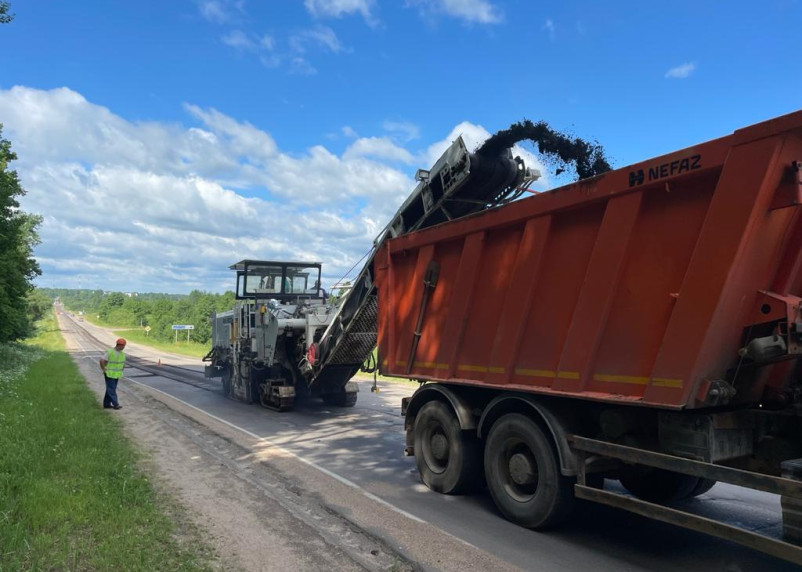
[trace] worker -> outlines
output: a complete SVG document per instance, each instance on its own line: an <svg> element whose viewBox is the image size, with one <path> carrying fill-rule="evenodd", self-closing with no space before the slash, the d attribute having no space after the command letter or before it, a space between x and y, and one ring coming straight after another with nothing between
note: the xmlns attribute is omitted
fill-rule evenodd
<svg viewBox="0 0 802 572"><path fill-rule="evenodd" d="M125 355L123 351L126 345L126 340L122 338L117 338L115 347L107 350L104 358L100 358L100 366L104 374L106 389L103 401L103 407L118 410L122 408L119 404L117 394L117 384L122 377L125 363Z"/></svg>

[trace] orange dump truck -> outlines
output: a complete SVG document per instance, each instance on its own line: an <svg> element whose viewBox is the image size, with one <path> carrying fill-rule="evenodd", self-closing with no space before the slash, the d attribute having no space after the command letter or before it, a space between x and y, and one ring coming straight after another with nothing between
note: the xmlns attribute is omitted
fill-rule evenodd
<svg viewBox="0 0 802 572"><path fill-rule="evenodd" d="M434 490L452 495L486 483L499 510L511 521L540 530L565 518L575 497L608 504L740 542L802 564L802 436L802 246L802 111L736 131L731 135L517 201L504 206L387 240L375 255L374 268L378 297L378 339L381 373L425 382L404 404L408 454L414 455L424 483ZM782 495L785 542L669 508L670 503L704 493L718 480ZM618 479L632 496L604 490L604 479Z"/></svg>

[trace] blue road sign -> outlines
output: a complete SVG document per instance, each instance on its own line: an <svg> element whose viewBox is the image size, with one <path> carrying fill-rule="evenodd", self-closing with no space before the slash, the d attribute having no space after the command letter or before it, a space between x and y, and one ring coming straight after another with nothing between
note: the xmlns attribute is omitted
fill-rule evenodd
<svg viewBox="0 0 802 572"><path fill-rule="evenodd" d="M194 325L172 325L172 330L194 330Z"/></svg>

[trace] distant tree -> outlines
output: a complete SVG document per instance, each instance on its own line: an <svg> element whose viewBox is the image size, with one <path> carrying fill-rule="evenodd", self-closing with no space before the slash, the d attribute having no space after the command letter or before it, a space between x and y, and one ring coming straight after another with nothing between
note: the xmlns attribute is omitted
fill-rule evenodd
<svg viewBox="0 0 802 572"><path fill-rule="evenodd" d="M136 296L126 297L122 307L133 316L134 325L143 326L148 325L145 319L148 312L148 303L144 300Z"/></svg>
<svg viewBox="0 0 802 572"><path fill-rule="evenodd" d="M105 324L122 327L150 326L149 338L170 342L175 339L175 331L171 329L173 324L185 324L194 325L195 329L191 332L191 340L201 343L208 343L211 338L211 326L209 318L214 313L231 310L235 300L235 292L229 291L222 294L216 294L195 290L188 295L180 294L140 293L136 296L128 296L120 292L111 292L105 293L101 290L82 290L43 288L42 291L51 299L58 297L67 309L74 312L83 311L92 315L97 315Z"/></svg>
<svg viewBox="0 0 802 572"><path fill-rule="evenodd" d="M0 1L0 24L3 24L11 22L15 16L13 14L9 14L8 12L10 8L10 3L7 1Z"/></svg>
<svg viewBox="0 0 802 572"><path fill-rule="evenodd" d="M122 307L125 301L126 297L122 292L112 292L103 298L98 308L98 313L103 320L108 320L111 313Z"/></svg>
<svg viewBox="0 0 802 572"><path fill-rule="evenodd" d="M30 331L30 323L27 313L28 306L26 298L33 287L31 282L34 277L41 274L39 267L32 255L33 249L39 242L36 230L42 220L42 216L29 214L20 211L16 197L22 196L26 193L20 184L16 171L8 169L8 164L18 158L11 150L10 142L2 138L2 125L0 125L0 342L11 341L25 337Z"/></svg>
<svg viewBox="0 0 802 572"><path fill-rule="evenodd" d="M31 323L42 319L50 309L52 307L53 299L47 294L40 289L37 288L28 293L27 300L28 316Z"/></svg>

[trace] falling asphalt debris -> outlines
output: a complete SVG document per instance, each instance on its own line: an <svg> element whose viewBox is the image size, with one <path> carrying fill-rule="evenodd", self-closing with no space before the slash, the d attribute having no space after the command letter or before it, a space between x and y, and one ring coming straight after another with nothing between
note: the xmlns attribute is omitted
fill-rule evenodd
<svg viewBox="0 0 802 572"><path fill-rule="evenodd" d="M539 152L546 160L560 164L555 174L560 174L566 165L573 165L579 180L595 176L610 170L611 167L606 158L603 149L599 143L590 143L582 139L568 136L557 132L550 128L548 124L542 121L535 123L529 120L526 120L513 124L507 129L499 131L488 139L476 150L476 154L488 157L496 156L502 151L521 141L528 140L536 144Z"/></svg>

